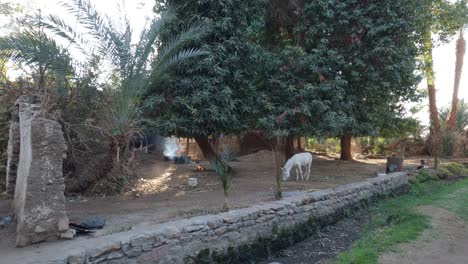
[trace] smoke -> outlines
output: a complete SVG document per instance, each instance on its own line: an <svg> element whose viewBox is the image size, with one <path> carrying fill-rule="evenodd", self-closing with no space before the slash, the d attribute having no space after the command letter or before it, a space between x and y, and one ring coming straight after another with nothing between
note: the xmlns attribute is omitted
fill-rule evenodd
<svg viewBox="0 0 468 264"><path fill-rule="evenodd" d="M170 138L166 138L164 142L164 150L163 152L164 156L171 158L173 158L176 156L179 149L179 145L176 138L172 137Z"/></svg>

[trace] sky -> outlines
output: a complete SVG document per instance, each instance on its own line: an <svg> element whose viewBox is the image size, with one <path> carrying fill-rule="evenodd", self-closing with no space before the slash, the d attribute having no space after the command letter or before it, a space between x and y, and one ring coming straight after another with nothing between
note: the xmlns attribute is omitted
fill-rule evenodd
<svg viewBox="0 0 468 264"><path fill-rule="evenodd" d="M436 74L437 104L439 108L448 106L451 102L453 87L455 63L455 38L451 42L435 48L433 55ZM133 25L134 31L136 37L140 31L144 26L148 19L153 15L152 8L155 2L154 0L129 0L125 1L119 0L91 0L98 10L108 15L114 19L119 19L119 13L118 5L125 6L124 10ZM42 9L44 13L51 13L65 16L66 12L60 5L61 0L13 0L13 2L18 2L25 6L38 7ZM465 62L464 73L461 80L460 91L459 97L468 101L468 51L465 55ZM428 116L427 109L423 109L416 117L426 124L428 123ZM420 86L421 88L425 87L423 82ZM468 35L466 32L465 39L468 39ZM72 15L67 18L73 20ZM426 98L425 103L428 103Z"/></svg>

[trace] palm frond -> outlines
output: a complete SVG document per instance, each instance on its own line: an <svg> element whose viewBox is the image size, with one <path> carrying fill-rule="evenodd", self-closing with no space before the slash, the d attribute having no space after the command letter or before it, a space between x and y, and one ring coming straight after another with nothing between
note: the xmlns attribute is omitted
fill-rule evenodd
<svg viewBox="0 0 468 264"><path fill-rule="evenodd" d="M174 36L168 41L164 45L160 50L158 54L158 61L161 63L169 64L167 65L178 63L178 58L184 59L184 57L180 55L187 55L191 53L194 55L193 53L196 49L185 50L181 52L181 50L189 44L193 42L203 36L207 32L208 28L205 24L199 23L194 23L183 28L178 34ZM199 54L195 56L202 55Z"/></svg>
<svg viewBox="0 0 468 264"><path fill-rule="evenodd" d="M51 31L54 35L62 38L67 41L72 45L80 50L84 55L89 55L88 49L90 50L89 40L85 38L83 34L78 32L69 24L63 19L56 15L52 15L52 14L43 19L38 23L37 27L43 27Z"/></svg>
<svg viewBox="0 0 468 264"><path fill-rule="evenodd" d="M56 70L62 69L68 71L70 71L72 67L71 63L71 59L66 51L59 46L55 41L42 32L32 31L24 31L26 32L17 33L0 38L0 58L13 60L20 63L31 64L36 64Z"/></svg>
<svg viewBox="0 0 468 264"><path fill-rule="evenodd" d="M188 49L183 49L178 51L173 55L165 60L157 60L154 66L152 74L152 81L157 80L170 68L177 65L182 62L191 58L192 58L209 54L205 51L200 49L194 48L186 48Z"/></svg>
<svg viewBox="0 0 468 264"><path fill-rule="evenodd" d="M227 151L223 151L219 156L219 158L215 158L209 159L210 164L213 169L219 177L222 185L223 190L225 195L229 195L228 194L230 187L229 165L229 162L233 160L234 156L231 152Z"/></svg>

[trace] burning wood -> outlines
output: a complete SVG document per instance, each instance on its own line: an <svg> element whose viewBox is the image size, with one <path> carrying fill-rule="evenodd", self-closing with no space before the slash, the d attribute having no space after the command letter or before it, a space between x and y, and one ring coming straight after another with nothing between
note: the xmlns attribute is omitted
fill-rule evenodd
<svg viewBox="0 0 468 264"><path fill-rule="evenodd" d="M202 172L206 170L206 168L200 165L197 165L195 169L196 172Z"/></svg>

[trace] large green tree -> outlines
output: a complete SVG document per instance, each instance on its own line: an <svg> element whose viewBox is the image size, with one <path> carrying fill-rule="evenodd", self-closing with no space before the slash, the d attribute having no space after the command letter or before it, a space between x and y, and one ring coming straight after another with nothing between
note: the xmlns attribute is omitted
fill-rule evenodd
<svg viewBox="0 0 468 264"><path fill-rule="evenodd" d="M256 37L257 28L263 24L264 1L258 0L247 1L237 0L218 1L214 0L201 1L165 0L158 0L156 10L161 11L171 6L175 9L177 18L167 25L166 31L162 38L162 43L168 43L172 41L171 35L185 28L187 24L203 23L209 26L208 33L200 40L193 44L208 52L206 56L185 62L181 64L163 79L159 79L152 82L145 100L145 111L159 133L169 136L189 137L195 139L206 158L211 159L217 155L209 143L209 137L216 137L221 134L233 134L246 130L249 126L247 119L257 110L251 102L256 98L254 78L256 74L256 65L260 59L257 52L258 46L250 40Z"/></svg>
<svg viewBox="0 0 468 264"><path fill-rule="evenodd" d="M352 159L351 152L351 137L356 136L377 134L382 127L396 122L404 114L404 102L416 100L418 96L416 86L420 79L415 73L418 65L415 59L418 53L419 36L415 34L418 20L418 0L384 1L375 2L371 0L363 1L348 0L342 1L306 1L305 5L303 23L296 29L305 33L304 47L307 52L314 52L318 47L335 57L341 58L341 63L333 68L333 76L342 78L347 83L343 88L346 95L338 103L333 105L335 111L346 117L329 132L332 135L341 137L342 147L341 159L347 160Z"/></svg>

